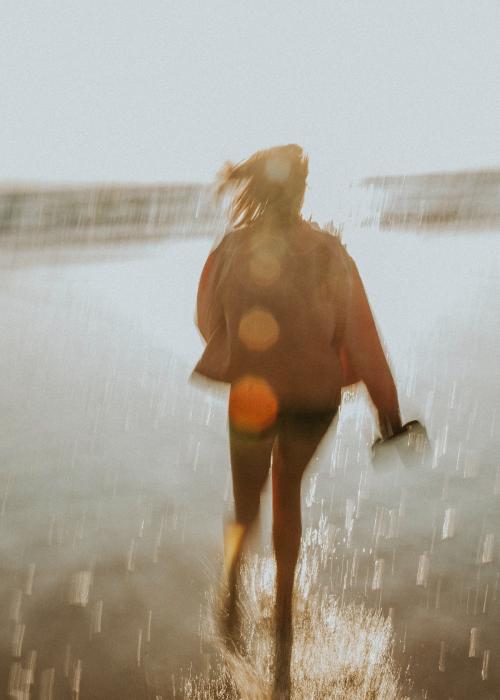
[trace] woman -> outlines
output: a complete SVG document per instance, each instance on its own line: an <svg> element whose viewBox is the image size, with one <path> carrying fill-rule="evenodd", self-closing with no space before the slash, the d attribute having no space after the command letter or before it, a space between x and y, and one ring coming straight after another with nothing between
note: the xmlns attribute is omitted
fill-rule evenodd
<svg viewBox="0 0 500 700"><path fill-rule="evenodd" d="M208 258L201 275L197 303L197 324L207 344L195 371L209 378L230 384L229 413L229 439L236 521L228 528L226 555L227 595L225 606L225 633L236 644L238 635L237 592L241 553L250 529L259 514L260 495L272 463L273 517L273 541L277 567L275 622L275 697L288 697L290 690L290 662L292 643L292 593L301 535L300 488L304 472L339 409L342 387L363 380L378 412L380 431L383 440L402 430L396 389L356 266L337 238L301 219L309 161L297 144L262 150L235 166L228 164L220 177L219 191L234 190L230 214L231 230Z"/></svg>

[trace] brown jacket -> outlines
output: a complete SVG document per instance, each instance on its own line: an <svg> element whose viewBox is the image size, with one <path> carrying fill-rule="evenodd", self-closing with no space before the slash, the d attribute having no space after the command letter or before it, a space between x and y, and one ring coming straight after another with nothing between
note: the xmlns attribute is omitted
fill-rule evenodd
<svg viewBox="0 0 500 700"><path fill-rule="evenodd" d="M384 422L399 423L399 411L395 385L383 351L370 307L356 265L337 238L302 221L287 231L268 233L254 226L231 231L208 257L200 279L197 301L197 325L207 344L194 372L215 380L231 383L248 374L264 378L272 387L278 398L281 409L304 411L326 410L339 406L341 387L363 380Z"/></svg>

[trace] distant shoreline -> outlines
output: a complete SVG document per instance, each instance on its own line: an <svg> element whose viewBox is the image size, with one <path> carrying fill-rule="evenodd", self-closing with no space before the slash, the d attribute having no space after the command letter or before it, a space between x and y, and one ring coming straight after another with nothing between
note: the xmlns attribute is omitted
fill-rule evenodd
<svg viewBox="0 0 500 700"><path fill-rule="evenodd" d="M394 228L406 228L431 230L477 228L498 228L500 224L500 169L433 173L405 176L385 176L366 178L360 183L361 189L368 193L365 223L369 225L377 224L381 229Z"/></svg>
<svg viewBox="0 0 500 700"><path fill-rule="evenodd" d="M200 184L109 184L81 185L70 183L61 185L13 184L0 184L0 245L20 247L51 244L88 243L136 240L158 240L172 238L199 238L224 229L226 224L223 206L214 199L212 186ZM427 231L500 228L500 169L399 176L381 176L366 178L352 188L351 219L355 224L383 229L407 229Z"/></svg>

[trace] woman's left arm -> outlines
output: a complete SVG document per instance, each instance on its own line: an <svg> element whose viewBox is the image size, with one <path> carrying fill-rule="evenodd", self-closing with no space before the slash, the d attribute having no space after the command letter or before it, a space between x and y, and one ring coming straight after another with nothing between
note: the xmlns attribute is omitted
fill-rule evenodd
<svg viewBox="0 0 500 700"><path fill-rule="evenodd" d="M384 440L402 431L402 426L396 386L381 343L380 338L364 287L355 264L351 259L351 297L340 355L346 379L345 383L353 383L360 380L364 382L378 413L380 431Z"/></svg>

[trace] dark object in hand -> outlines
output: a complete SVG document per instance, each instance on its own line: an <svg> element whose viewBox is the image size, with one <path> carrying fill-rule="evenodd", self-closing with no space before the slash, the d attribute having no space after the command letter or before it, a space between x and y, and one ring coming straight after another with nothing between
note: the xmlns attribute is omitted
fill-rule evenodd
<svg viewBox="0 0 500 700"><path fill-rule="evenodd" d="M379 438L372 446L372 464L374 469L378 471L387 470L391 470L401 462L407 468L412 468L421 466L427 457L429 444L427 434L424 426L419 421L415 420L404 424L400 432L388 439L384 440Z"/></svg>

